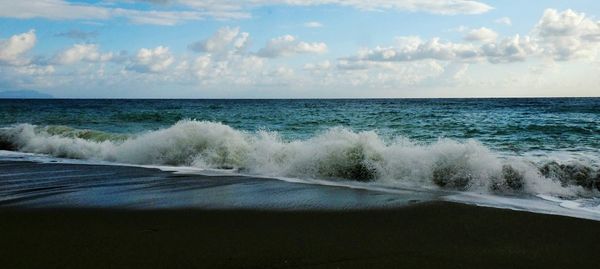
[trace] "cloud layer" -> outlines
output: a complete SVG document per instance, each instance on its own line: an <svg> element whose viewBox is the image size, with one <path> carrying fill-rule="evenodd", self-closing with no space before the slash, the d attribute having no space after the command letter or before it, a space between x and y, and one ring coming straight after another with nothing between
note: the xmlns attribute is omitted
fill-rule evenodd
<svg viewBox="0 0 600 269"><path fill-rule="evenodd" d="M37 38L34 29L24 33L11 36L8 40L0 40L0 63L8 64L13 65L21 65L27 63L29 60L25 58L25 54L35 46Z"/></svg>
<svg viewBox="0 0 600 269"><path fill-rule="evenodd" d="M419 37L398 37L395 46L378 46L374 48L361 50L356 56L348 57L348 61L369 61L394 62L415 61L428 59L458 62L469 62L486 60L492 63L506 63L525 60L532 57L549 57L555 60L562 61L573 59L594 59L600 48L600 23L570 9L560 12L553 9L547 9L531 31L531 35L523 36L519 35L504 37L498 40L498 34L494 31L485 27L469 30L463 39L467 42L457 43L443 40L437 37L429 40L423 40Z"/></svg>
<svg viewBox="0 0 600 269"><path fill-rule="evenodd" d="M191 50L197 52L220 53L224 52L230 49L234 49L235 51L239 51L244 50L248 43L249 34L245 32L240 32L239 27L233 28L227 27L223 27L218 30L215 34L208 38L194 43L188 46Z"/></svg>
<svg viewBox="0 0 600 269"><path fill-rule="evenodd" d="M175 59L170 52L169 48L163 46L159 46L153 49L143 48L139 50L135 58L133 58L132 63L128 68L135 71L142 73L159 73L165 71L170 66L174 63Z"/></svg>
<svg viewBox="0 0 600 269"><path fill-rule="evenodd" d="M61 52L54 57L54 62L58 64L72 64L77 63L82 61L95 62L103 62L111 60L113 57L113 53L103 53L99 52L98 45L94 44L76 44L71 47Z"/></svg>
<svg viewBox="0 0 600 269"><path fill-rule="evenodd" d="M596 55L600 41L600 21L594 21L583 14L569 9L562 12L552 9L547 9L534 29L534 34L539 38L539 42L546 54L551 55L557 60L568 60L574 58L589 58Z"/></svg>
<svg viewBox="0 0 600 269"><path fill-rule="evenodd" d="M155 9L118 8L100 4L91 4L62 0L32 0L24 1L0 0L0 17L25 19L40 18L55 20L105 20L113 18L127 18L131 23L142 24L172 25L186 21L210 18L221 19L244 19L252 17L251 11L256 8L266 6L286 5L291 6L307 6L330 5L346 6L363 10L392 10L416 12L426 12L445 15L468 14L476 14L485 13L493 8L488 5L479 1L457 0L375 0L370 1L354 0L255 0L251 1L235 0L140 0L132 2L148 3L153 5ZM168 7L177 7L172 10L164 10ZM129 3L133 1L119 1Z"/></svg>
<svg viewBox="0 0 600 269"><path fill-rule="evenodd" d="M274 58L295 55L295 54L318 53L325 53L327 50L327 45L322 42L316 42L310 43L298 40L297 38L291 35L286 35L271 39L264 47L258 51L257 55L268 58Z"/></svg>
<svg viewBox="0 0 600 269"><path fill-rule="evenodd" d="M592 85L596 76L590 74L600 71L600 23L582 13L567 9L563 11L547 9L525 34L503 35L490 28L483 27L467 28L462 31L463 36L450 41L440 37L399 36L391 44L363 48L354 53L339 54L331 44L291 34L268 37L259 43L252 43L254 36L238 27L221 27L211 34L198 37L179 47L165 44L133 48L130 52L112 51L88 40L64 40L74 43L43 55L35 55L35 46L45 41L42 34L39 39L34 29L5 37L0 42L0 85L7 87L33 89L74 89L71 94L85 90L102 89L106 91L122 89L187 89L192 93L200 91L222 97L230 93L238 98L245 90L257 95L278 96L292 92L301 96L308 91L335 96L349 96L351 91L356 94L367 93L377 96L393 96L400 88L407 97L417 88L421 90L458 87L462 89L511 89L577 85L582 88ZM584 74L586 84L582 86L581 78ZM304 31L313 32L298 25Z"/></svg>

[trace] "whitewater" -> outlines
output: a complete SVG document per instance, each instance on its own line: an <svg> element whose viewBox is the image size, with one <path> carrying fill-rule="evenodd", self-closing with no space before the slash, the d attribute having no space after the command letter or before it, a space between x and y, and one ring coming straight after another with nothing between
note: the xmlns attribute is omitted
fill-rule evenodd
<svg viewBox="0 0 600 269"><path fill-rule="evenodd" d="M541 98L491 99L317 99L295 100L64 100L0 100L0 159L10 161L0 168L11 167L11 161L27 160L42 163L66 163L153 167L181 174L239 175L306 184L336 186L349 189L367 189L403 197L418 193L434 198L473 204L598 219L600 208L600 98ZM57 189L77 183L66 180L60 184L44 181L43 188ZM4 191L10 195L27 193L7 181ZM10 173L36 173L36 166L26 166L30 171L14 171ZM27 183L27 175L15 177ZM154 193L165 197L163 201L168 201L167 193Z"/></svg>
<svg viewBox="0 0 600 269"><path fill-rule="evenodd" d="M28 155L28 160L35 160L34 156L46 156L42 160L80 160L92 163L138 165L148 167L157 167L182 173L221 173L268 177L294 182L360 188L391 193L402 190L446 192L443 199L473 204L596 219L600 219L600 175L597 158L593 155L585 156L564 154L558 157L531 154L513 155L495 151L474 139L462 141L444 138L427 144L399 136L386 140L373 131L356 132L342 127L331 128L310 138L287 141L276 132L264 131L251 132L238 130L222 123L192 120L182 120L167 128L127 135L58 126L40 126L21 124L0 129L0 143L5 159L13 152L33 153L42 155Z"/></svg>

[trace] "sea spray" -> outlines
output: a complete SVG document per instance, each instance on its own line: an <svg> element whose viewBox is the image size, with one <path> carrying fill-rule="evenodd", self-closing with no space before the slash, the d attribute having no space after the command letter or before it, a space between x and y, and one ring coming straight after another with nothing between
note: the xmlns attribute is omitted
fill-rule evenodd
<svg viewBox="0 0 600 269"><path fill-rule="evenodd" d="M553 160L541 163L518 156L507 156L491 150L476 140L470 139L460 141L449 139L440 139L431 143L419 143L403 137L397 137L390 140L383 139L374 131L355 132L343 127L332 128L308 139L287 141L281 138L278 133L265 131L251 132L241 131L224 124L206 121L182 120L168 128L129 135L119 135L94 131L52 126L35 126L27 123L0 129L0 145L4 149L47 154L58 157L148 165L194 166L203 168L230 169L256 175L337 180L376 181L380 183L419 186L436 186L447 189L480 191L498 193L514 193L551 194L563 196L595 196L600 185L600 177L597 169L579 164L559 164Z"/></svg>

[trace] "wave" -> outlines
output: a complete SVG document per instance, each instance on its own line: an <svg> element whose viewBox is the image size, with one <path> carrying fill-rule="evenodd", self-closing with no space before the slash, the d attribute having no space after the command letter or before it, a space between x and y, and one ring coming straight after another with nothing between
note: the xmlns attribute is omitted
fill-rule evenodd
<svg viewBox="0 0 600 269"><path fill-rule="evenodd" d="M441 139L432 143L419 143L400 136L386 142L374 131L356 132L340 127L330 129L309 139L286 141L275 132L244 132L220 123L190 120L182 120L168 128L132 135L114 134L90 130L83 130L62 126L39 126L24 124L0 129L0 149L47 154L56 157L106 161L146 165L189 166L216 169L234 169L240 172L265 176L341 180L374 181L379 183L418 186L434 186L446 189L483 191L495 193L514 193L551 194L565 197L582 196L597 196L600 185L600 172L596 162L549 160L541 161L521 156L507 156L492 150L475 140L458 141L449 139Z"/></svg>

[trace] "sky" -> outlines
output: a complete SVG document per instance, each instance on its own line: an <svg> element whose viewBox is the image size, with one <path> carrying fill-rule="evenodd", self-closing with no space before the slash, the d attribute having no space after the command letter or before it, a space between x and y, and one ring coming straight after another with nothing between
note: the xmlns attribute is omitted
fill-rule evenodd
<svg viewBox="0 0 600 269"><path fill-rule="evenodd" d="M33 90L65 98L360 98L600 96L600 0L555 1L429 0L168 0L125 0L83 1L61 0L0 0L0 90Z"/></svg>

